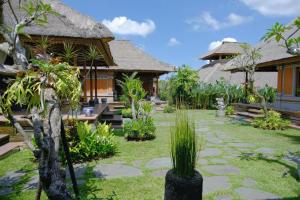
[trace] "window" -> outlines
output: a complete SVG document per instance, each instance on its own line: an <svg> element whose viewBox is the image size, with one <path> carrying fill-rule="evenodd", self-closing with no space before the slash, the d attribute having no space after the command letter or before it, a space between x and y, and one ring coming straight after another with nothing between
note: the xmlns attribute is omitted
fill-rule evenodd
<svg viewBox="0 0 300 200"><path fill-rule="evenodd" d="M295 93L296 91L296 96L299 97L300 97L300 67L297 67L296 70L296 90Z"/></svg>

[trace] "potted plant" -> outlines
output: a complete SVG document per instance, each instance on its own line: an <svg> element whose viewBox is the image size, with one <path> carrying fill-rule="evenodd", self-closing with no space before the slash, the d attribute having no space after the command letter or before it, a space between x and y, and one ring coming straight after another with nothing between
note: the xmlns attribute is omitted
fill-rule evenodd
<svg viewBox="0 0 300 200"><path fill-rule="evenodd" d="M176 119L175 126L171 132L171 154L173 169L169 170L166 175L165 180L165 200L202 200L203 179L200 173L195 169L197 154L197 142L194 123L190 121L189 117L185 111L177 111L176 115Z"/></svg>

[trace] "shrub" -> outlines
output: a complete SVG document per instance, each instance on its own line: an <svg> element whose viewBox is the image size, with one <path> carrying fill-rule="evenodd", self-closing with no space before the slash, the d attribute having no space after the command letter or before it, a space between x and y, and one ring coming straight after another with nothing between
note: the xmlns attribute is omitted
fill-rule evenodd
<svg viewBox="0 0 300 200"><path fill-rule="evenodd" d="M124 128L125 138L128 140L150 140L155 138L155 131L156 129L154 125L153 120L150 116L149 118L145 119L141 119L126 121L124 124Z"/></svg>
<svg viewBox="0 0 300 200"><path fill-rule="evenodd" d="M258 90L259 93L263 96L264 96L267 102L271 103L275 102L276 98L277 91L276 88L273 88L266 85L264 88Z"/></svg>
<svg viewBox="0 0 300 200"><path fill-rule="evenodd" d="M173 107L169 105L166 105L163 110L163 113L174 113L176 109Z"/></svg>
<svg viewBox="0 0 300 200"><path fill-rule="evenodd" d="M67 131L67 138L70 145L70 153L72 157L74 162L80 162L100 158L105 158L111 156L115 154L117 150L117 146L114 140L114 135L110 125L104 123L97 126L93 131L91 125L86 122L79 122L76 126L76 130L71 131L73 129Z"/></svg>
<svg viewBox="0 0 300 200"><path fill-rule="evenodd" d="M121 113L124 118L132 118L132 112L131 108L125 108L121 110Z"/></svg>
<svg viewBox="0 0 300 200"><path fill-rule="evenodd" d="M258 101L255 95L250 94L250 95L247 96L247 102L251 104L252 103L257 103Z"/></svg>
<svg viewBox="0 0 300 200"><path fill-rule="evenodd" d="M234 113L234 107L232 106L227 106L225 109L225 114L228 115L233 115Z"/></svg>
<svg viewBox="0 0 300 200"><path fill-rule="evenodd" d="M185 178L193 177L195 173L195 169L197 149L197 141L195 131L195 127L194 123L190 120L185 111L177 111L176 116L175 126L171 132L171 154L174 172L177 176Z"/></svg>
<svg viewBox="0 0 300 200"><path fill-rule="evenodd" d="M287 129L290 125L290 121L282 119L280 113L271 110L270 112L269 110L266 118L257 118L253 120L252 125L257 128L259 128L271 130L282 130Z"/></svg>

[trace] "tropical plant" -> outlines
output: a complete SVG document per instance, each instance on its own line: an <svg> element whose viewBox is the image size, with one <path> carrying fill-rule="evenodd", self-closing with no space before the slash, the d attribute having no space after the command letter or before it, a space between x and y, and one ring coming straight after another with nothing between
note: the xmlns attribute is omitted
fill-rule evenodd
<svg viewBox="0 0 300 200"><path fill-rule="evenodd" d="M202 83L202 82L197 85L192 91L192 98L191 100L192 108L197 109L214 109L216 104L216 98L223 98L226 104L226 105L230 105L232 103L236 103L241 101L244 97L243 87L235 85L231 85L227 82L226 81L221 79L221 80L213 84Z"/></svg>
<svg viewBox="0 0 300 200"><path fill-rule="evenodd" d="M105 123L101 124L101 123L98 124L95 130L93 130L90 124L86 121L87 122L78 122L76 126L77 130L76 132L78 136L75 135L68 132L68 141L70 145L70 153L72 157L74 162L82 162L86 161L101 158L105 158L114 155L117 151L117 146L114 137L113 131L111 128L111 126Z"/></svg>
<svg viewBox="0 0 300 200"><path fill-rule="evenodd" d="M78 55L78 51L75 49L75 45L73 43L69 43L65 42L63 44L63 51L64 52L57 54L61 57L62 61L66 62L70 64L72 64L74 60L77 56Z"/></svg>
<svg viewBox="0 0 300 200"><path fill-rule="evenodd" d="M49 14L58 15L51 6L43 1L35 0L21 1L12 3L12 0L8 0L0 2L1 8L5 3L12 14L12 26L7 26L2 23L0 25L0 33L3 39L0 44L0 51L5 54L13 58L14 66L18 68L17 80L13 80L5 93L0 99L0 111L10 122L16 129L18 133L23 135L26 143L38 161L39 176L40 182L37 192L37 199L41 193L41 189L43 189L49 200L60 199L69 200L73 199L72 194L68 191L65 180L65 175L62 170L59 158L60 137L62 124L62 118L60 110L62 100L65 98L73 102L72 105L76 105L75 101L79 100L77 93L81 87L78 78L78 71L73 69L66 64L59 64L46 54L38 56L42 61L37 61L30 65L26 55L26 51L20 38L21 35L30 36L25 33L24 29L33 25L46 25ZM29 119L33 125L35 145L32 144L31 137L23 128L11 112L11 108L13 104L26 105L31 112ZM22 10L22 15L16 15L14 8Z"/></svg>
<svg viewBox="0 0 300 200"><path fill-rule="evenodd" d="M281 114L273 110L269 111L268 112L267 117L259 118L254 119L252 123L251 123L254 127L263 129L274 130L282 130L287 129L290 125L290 121L282 119L281 116Z"/></svg>
<svg viewBox="0 0 300 200"><path fill-rule="evenodd" d="M187 65L182 65L184 66L179 67L177 71L170 79L170 90L172 98L173 103L179 102L183 104L190 104L190 101L192 97L192 90L197 84L199 79L197 71L192 69L191 67Z"/></svg>
<svg viewBox="0 0 300 200"><path fill-rule="evenodd" d="M130 106L131 104L132 116L135 121L137 118L137 112L138 106L137 108L138 101L142 100L146 95L146 93L144 89L143 88L141 80L138 78L136 78L137 73L133 73L133 74L129 76L125 74L123 76L123 80L117 80L118 83L121 87L123 92L122 99L124 99Z"/></svg>
<svg viewBox="0 0 300 200"><path fill-rule="evenodd" d="M276 98L277 90L276 88L270 87L267 85L265 87L258 90L258 94L259 93L265 98L267 102L271 103L275 102Z"/></svg>
<svg viewBox="0 0 300 200"><path fill-rule="evenodd" d="M177 110L175 108L169 105L166 105L163 110L164 113L173 113Z"/></svg>
<svg viewBox="0 0 300 200"><path fill-rule="evenodd" d="M161 99L159 100L166 101L170 100L170 89L169 80L159 80L159 81L158 85L159 83L158 97Z"/></svg>
<svg viewBox="0 0 300 200"><path fill-rule="evenodd" d="M233 115L234 113L234 107L232 106L226 106L225 110L225 114L228 115Z"/></svg>
<svg viewBox="0 0 300 200"><path fill-rule="evenodd" d="M274 39L278 42L282 41L284 42L284 46L287 50L287 54L288 53L292 55L300 55L300 36L296 37L294 37L297 32L300 31L300 17L297 17L295 21L290 25L284 25L277 22L271 27L273 28L268 29L267 33L264 35L262 39L265 41L269 40L269 39L274 37ZM288 33L286 32L292 29L296 29L294 31L290 31L290 33Z"/></svg>
<svg viewBox="0 0 300 200"><path fill-rule="evenodd" d="M252 95L258 98L262 109L263 109L265 117L267 116L267 111L268 113L266 102L266 100L264 96L260 94L254 86L254 77L257 66L258 61L262 58L262 54L260 52L260 48L253 48L249 45L247 44L243 44L245 45L241 45L242 51L242 53L235 58L233 64L236 67L240 70L245 72L248 78L245 89L247 96ZM248 90L250 93L248 95ZM248 85L249 83L249 87L248 89Z"/></svg>
<svg viewBox="0 0 300 200"><path fill-rule="evenodd" d="M121 115L126 118L132 118L132 112L131 108L125 108L121 110Z"/></svg>
<svg viewBox="0 0 300 200"><path fill-rule="evenodd" d="M154 125L153 118L150 117L145 120L144 119L130 120L125 122L124 124L124 128L125 138L128 140L150 140L155 138L155 131L156 129Z"/></svg>
<svg viewBox="0 0 300 200"><path fill-rule="evenodd" d="M174 174L175 174L179 177L186 178L190 178L194 176L195 172L195 168L198 148L197 145L197 140L195 132L195 127L194 123L188 116L187 111L177 111L176 115L175 126L171 131L171 154Z"/></svg>

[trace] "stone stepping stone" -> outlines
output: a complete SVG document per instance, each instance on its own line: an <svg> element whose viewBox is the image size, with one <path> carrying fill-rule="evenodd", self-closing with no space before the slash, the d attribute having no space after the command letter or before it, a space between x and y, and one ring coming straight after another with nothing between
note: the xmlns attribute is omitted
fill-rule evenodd
<svg viewBox="0 0 300 200"><path fill-rule="evenodd" d="M216 197L215 200L232 200L231 196L229 195L220 195Z"/></svg>
<svg viewBox="0 0 300 200"><path fill-rule="evenodd" d="M203 169L205 169L207 172L218 175L233 174L238 174L240 173L240 169L236 167L227 165L206 165L208 166L204 166Z"/></svg>
<svg viewBox="0 0 300 200"><path fill-rule="evenodd" d="M203 184L203 193L206 194L212 193L218 191L230 189L231 185L229 181L229 177L223 176L214 176L210 177L204 177Z"/></svg>
<svg viewBox="0 0 300 200"><path fill-rule="evenodd" d="M165 177L167 173L169 170L158 170L160 171L156 171L152 173L152 176L157 177Z"/></svg>
<svg viewBox="0 0 300 200"><path fill-rule="evenodd" d="M205 127L201 127L203 128L198 128L197 127L196 132L205 132L209 131L209 129Z"/></svg>
<svg viewBox="0 0 300 200"><path fill-rule="evenodd" d="M166 168L170 168L172 167L172 163L170 158L168 157L163 157L159 158L155 158L146 163L145 167L148 169L153 169Z"/></svg>
<svg viewBox="0 0 300 200"><path fill-rule="evenodd" d="M201 165L207 165L208 163L208 161L204 159L198 159L198 164Z"/></svg>
<svg viewBox="0 0 300 200"><path fill-rule="evenodd" d="M141 166L143 161L141 160L134 160L133 162L133 166L136 167L140 167Z"/></svg>
<svg viewBox="0 0 300 200"><path fill-rule="evenodd" d="M256 186L256 181L250 178L247 178L243 180L242 185L246 187L252 187Z"/></svg>
<svg viewBox="0 0 300 200"><path fill-rule="evenodd" d="M222 153L222 151L216 148L208 148L203 150L199 153L197 154L201 157L217 156L221 155Z"/></svg>
<svg viewBox="0 0 300 200"><path fill-rule="evenodd" d="M72 167L74 168L75 176L78 179L82 178L86 172L87 171L87 167L86 164L76 164ZM66 178L68 179L72 178L70 176L69 170L67 165L66 170Z"/></svg>
<svg viewBox="0 0 300 200"><path fill-rule="evenodd" d="M214 158L210 159L211 162L217 164L227 164L228 163L227 160L219 158Z"/></svg>
<svg viewBox="0 0 300 200"><path fill-rule="evenodd" d="M223 142L223 141L217 138L207 138L207 141L214 144L222 144Z"/></svg>
<svg viewBox="0 0 300 200"><path fill-rule="evenodd" d="M4 176L0 178L0 186L4 187L8 187L12 186L17 183L20 182L22 175L23 177L26 173L22 171L9 171L11 172L7 172Z"/></svg>
<svg viewBox="0 0 300 200"><path fill-rule="evenodd" d="M4 187L6 188L1 188L0 191L0 196L6 196L12 193L13 193L13 189L8 187Z"/></svg>
<svg viewBox="0 0 300 200"><path fill-rule="evenodd" d="M33 190L37 188L38 186L39 181L39 177L40 176L36 175L32 177L31 178L23 187L23 190Z"/></svg>
<svg viewBox="0 0 300 200"><path fill-rule="evenodd" d="M144 175L140 169L125 165L119 164L97 164L93 170L94 173L97 178L105 179L109 179L125 177L132 177Z"/></svg>
<svg viewBox="0 0 300 200"><path fill-rule="evenodd" d="M257 146L255 144L247 143L230 143L227 145L234 147L239 147L244 148L253 147Z"/></svg>
<svg viewBox="0 0 300 200"><path fill-rule="evenodd" d="M279 200L280 198L275 195L271 193L256 189L247 188L243 187L241 187L234 190L242 199L247 200Z"/></svg>
<svg viewBox="0 0 300 200"><path fill-rule="evenodd" d="M265 154L273 154L274 153L274 149L270 148L259 148L255 150L255 152Z"/></svg>

